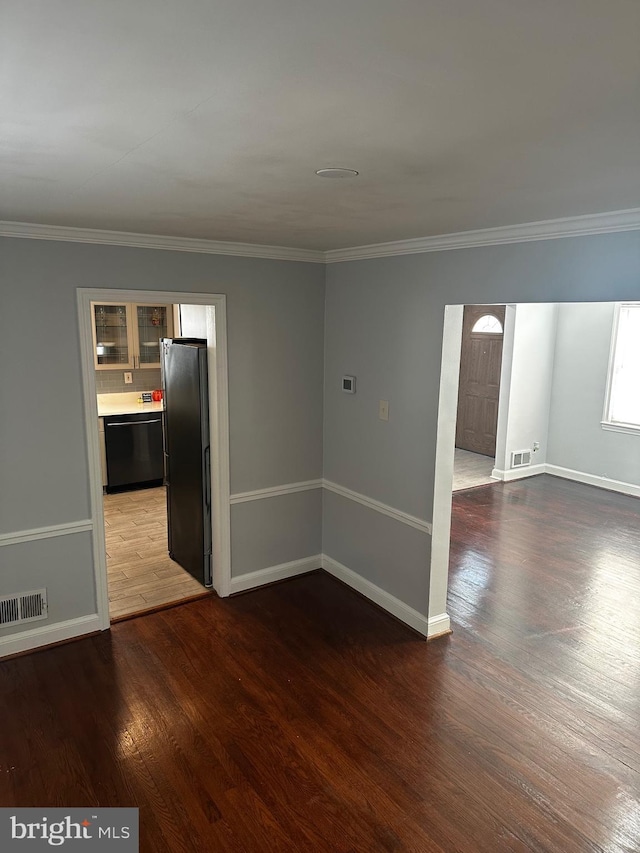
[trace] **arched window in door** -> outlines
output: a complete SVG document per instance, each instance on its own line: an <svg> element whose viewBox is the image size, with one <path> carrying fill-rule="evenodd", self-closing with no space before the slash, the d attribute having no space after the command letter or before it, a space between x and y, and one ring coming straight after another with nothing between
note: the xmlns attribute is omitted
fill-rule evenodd
<svg viewBox="0 0 640 853"><path fill-rule="evenodd" d="M491 314L485 314L476 321L472 329L472 333L491 334L503 334L503 328L501 323L498 318Z"/></svg>

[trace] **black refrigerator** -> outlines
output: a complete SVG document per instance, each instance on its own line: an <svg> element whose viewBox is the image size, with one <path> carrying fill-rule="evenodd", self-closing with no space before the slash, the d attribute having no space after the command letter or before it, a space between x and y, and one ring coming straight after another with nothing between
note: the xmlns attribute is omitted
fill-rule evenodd
<svg viewBox="0 0 640 853"><path fill-rule="evenodd" d="M168 522L168 555L206 587L212 584L211 554L212 550L211 522L210 455L208 394L207 340L186 338L166 339L161 340L161 364L165 411L163 440Z"/></svg>

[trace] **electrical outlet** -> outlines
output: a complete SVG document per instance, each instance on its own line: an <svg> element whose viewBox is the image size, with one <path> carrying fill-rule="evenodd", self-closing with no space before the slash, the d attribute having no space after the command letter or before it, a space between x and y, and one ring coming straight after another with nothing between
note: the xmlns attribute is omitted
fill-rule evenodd
<svg viewBox="0 0 640 853"><path fill-rule="evenodd" d="M133 381L131 372L124 372L124 383L127 384L132 384Z"/></svg>
<svg viewBox="0 0 640 853"><path fill-rule="evenodd" d="M379 419L385 421L389 421L389 405L388 401L380 400L379 403Z"/></svg>
<svg viewBox="0 0 640 853"><path fill-rule="evenodd" d="M535 452L539 450L540 448L540 443L536 441L534 441L533 444L533 451Z"/></svg>

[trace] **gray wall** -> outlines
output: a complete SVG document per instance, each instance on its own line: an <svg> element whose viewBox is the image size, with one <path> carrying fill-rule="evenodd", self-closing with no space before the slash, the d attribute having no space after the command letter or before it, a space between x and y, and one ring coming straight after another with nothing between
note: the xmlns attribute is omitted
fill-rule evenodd
<svg viewBox="0 0 640 853"><path fill-rule="evenodd" d="M568 469L640 486L640 436L604 430L601 426L603 415L614 312L613 303L559 305L555 362L549 428L549 449L547 462Z"/></svg>
<svg viewBox="0 0 640 853"><path fill-rule="evenodd" d="M338 263L328 265L325 322L325 355L324 468L327 479L428 521L432 518L437 415L444 308L446 304L527 303L640 298L640 233L626 233L553 240ZM324 551L347 566L361 555L357 569L363 576L426 615L428 602L421 591L428 582L430 541L425 534L422 547L424 562L415 555L412 529L400 524L393 566L385 552L373 553L366 543L380 525L380 513L366 509L370 521L355 528L326 515L324 523ZM345 372L358 377L358 393L352 397L340 392L340 378ZM378 421L377 400L390 400L390 422ZM405 561L403 543L406 539L411 559Z"/></svg>
<svg viewBox="0 0 640 853"><path fill-rule="evenodd" d="M634 232L412 255L323 266L311 264L25 239L0 239L0 534L86 519L89 514L88 478L82 403L76 296L78 286L225 293L228 297L231 453L231 490L235 493L321 477L323 468L323 314L325 325L324 474L328 479L425 520L431 520L444 306L448 304L640 299L640 234ZM427 613L430 536L391 519L396 531L385 536L394 549L370 547L383 529L380 514L365 507L362 518L342 501L328 498L322 547L333 557L422 613ZM255 518L257 507L232 510L232 537L238 550L243 539L259 531L259 553L239 551L243 572L263 567L261 557L283 562L317 553L321 501L299 492L308 536L295 556L286 542L290 535L291 504L277 499L265 522ZM45 548L38 576L48 588L59 620L84 615L93 592L93 566L70 535ZM0 548L0 593L17 591L10 587L26 559L26 544ZM353 397L340 392L340 378L344 372L358 376L358 393ZM390 422L377 420L378 399L390 400Z"/></svg>
<svg viewBox="0 0 640 853"><path fill-rule="evenodd" d="M305 557L315 556L321 554L322 538L321 526L317 523L322 513L322 488L308 491L277 496L268 499L235 504L231 506L232 529L232 553L233 557L232 576L236 576L296 560Z"/></svg>
<svg viewBox="0 0 640 853"><path fill-rule="evenodd" d="M26 239L0 239L0 467L0 534L87 519L90 511L76 295L76 288L119 288L227 294L229 348L231 492L241 492L322 477L322 451L324 267L314 264ZM47 586L56 621L94 612L93 571L89 553L80 558L75 536L64 536L50 541L49 558L38 562L39 585ZM299 553L292 557L292 548L285 543L290 530L286 513L271 513L272 527L260 538L271 559L283 562L317 553L321 527L320 501L311 501L301 492L305 529L311 533L308 544L298 538ZM27 544L0 547L0 594L16 592L18 552L27 551ZM234 511L232 535L234 542L253 536L251 528L242 529L244 514ZM243 559L243 570L262 568L259 552Z"/></svg>
<svg viewBox="0 0 640 853"><path fill-rule="evenodd" d="M505 324L505 343L500 393L499 434L496 446L495 468L504 471L510 470L512 452L522 450L532 450L534 442L538 442L541 448L532 454L532 466L545 463L547 455L549 416L555 351L557 306L553 304L519 304L508 311ZM507 324L513 322L513 338L509 340Z"/></svg>

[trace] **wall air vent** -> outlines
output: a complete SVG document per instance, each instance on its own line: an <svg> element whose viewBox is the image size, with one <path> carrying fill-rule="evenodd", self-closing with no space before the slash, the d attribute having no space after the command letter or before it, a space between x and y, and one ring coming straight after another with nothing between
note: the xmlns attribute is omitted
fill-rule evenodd
<svg viewBox="0 0 640 853"><path fill-rule="evenodd" d="M527 466L531 464L531 450L512 451L511 458L511 468L518 468Z"/></svg>
<svg viewBox="0 0 640 853"><path fill-rule="evenodd" d="M38 590L0 597L0 627L5 627L26 622L41 620L47 618L47 589Z"/></svg>

